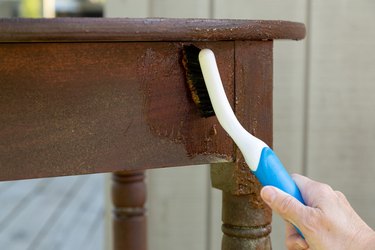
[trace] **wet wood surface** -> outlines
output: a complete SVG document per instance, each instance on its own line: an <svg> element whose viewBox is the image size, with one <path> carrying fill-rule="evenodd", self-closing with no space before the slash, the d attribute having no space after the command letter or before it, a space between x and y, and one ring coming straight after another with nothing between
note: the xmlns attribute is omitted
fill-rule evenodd
<svg viewBox="0 0 375 250"><path fill-rule="evenodd" d="M149 43L68 43L0 44L0 146L0 180L6 180L115 171L198 164L216 162L231 161L233 144L218 124L215 117L205 119L201 118L197 109L188 93L180 60L182 43ZM219 42L208 44L217 54L218 62L228 94L233 102L233 71L234 63L233 42ZM209 46L203 43L198 46Z"/></svg>
<svg viewBox="0 0 375 250"><path fill-rule="evenodd" d="M235 162L227 164L213 164L211 170L211 178L213 186L223 191L222 218L223 223L222 228L223 233L222 250L241 249L271 249L271 244L269 236L271 229L271 211L269 207L263 203L259 195L261 186L253 174L251 174L239 149L235 147ZM235 55L236 59L235 68L236 89L235 94L236 98L235 107L236 114L241 124L254 135L266 142L270 146L272 146L272 68L273 64L272 49L273 45L271 41L266 42L254 41L235 41Z"/></svg>
<svg viewBox="0 0 375 250"><path fill-rule="evenodd" d="M234 104L234 41L211 42L217 40L253 39L265 40L281 38L299 39L304 36L305 30L303 24L277 21L180 19L0 19L0 32L0 180L6 180L127 170L233 161L233 143L218 124L216 118L201 119L186 89L183 69L180 64L182 42L115 42L120 41L165 41L172 34L175 40L183 40L188 37L192 40L211 40L197 45L214 49L228 96ZM81 43L67 43L67 41L98 41Z"/></svg>

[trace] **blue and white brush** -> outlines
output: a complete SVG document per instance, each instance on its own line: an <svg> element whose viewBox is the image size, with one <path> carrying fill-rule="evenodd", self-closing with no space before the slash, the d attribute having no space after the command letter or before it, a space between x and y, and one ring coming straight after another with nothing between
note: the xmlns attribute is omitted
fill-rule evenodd
<svg viewBox="0 0 375 250"><path fill-rule="evenodd" d="M188 83L194 100L200 109L203 116L207 117L215 114L219 122L224 129L234 141L242 153L247 164L252 172L257 178L263 186L269 185L274 186L293 196L304 204L304 201L298 188L272 149L261 140L252 135L242 127L231 108L225 93L216 62L214 54L211 50L207 49L202 50L192 45L183 47L183 62L186 72Z"/></svg>

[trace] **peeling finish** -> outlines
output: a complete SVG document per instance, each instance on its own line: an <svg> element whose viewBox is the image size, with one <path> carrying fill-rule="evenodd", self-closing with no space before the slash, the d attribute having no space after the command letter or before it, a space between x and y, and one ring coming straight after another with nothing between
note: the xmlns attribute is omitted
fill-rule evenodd
<svg viewBox="0 0 375 250"><path fill-rule="evenodd" d="M231 149L233 146L233 142L220 126L217 126L218 122L216 117L208 118L201 118L199 111L191 99L184 77L183 66L180 67L181 57L180 53L183 44L171 43L170 46L157 46L160 48L152 51L148 50L141 58L141 63L140 75L144 76L141 85L143 93L152 93L147 95L144 114L146 114L148 125L153 135L163 138L178 144L184 145L187 157L194 158L200 155L211 155L226 159L231 161ZM204 47L208 46L217 51L217 55L219 66L222 70L226 88L233 88L233 68L234 64L233 53L233 42L227 42L225 43L210 43L209 45L202 43L197 45ZM164 90L168 98L161 99L159 94L160 88ZM233 90L229 90L228 93L233 97ZM166 67L160 68L161 63ZM174 113L179 115L170 115L170 113ZM226 155L222 153L226 151Z"/></svg>
<svg viewBox="0 0 375 250"><path fill-rule="evenodd" d="M222 249L271 249L271 245L269 235L271 228L271 210L262 200L259 195L261 187L260 183L250 171L239 149L235 148L234 154L236 158L234 163L220 164L213 164L211 168L211 175L212 185L217 188L223 190L223 204L222 217L223 223L222 230L224 234L222 244ZM272 42L268 41L264 42L256 41L236 41L235 44L235 103L235 113L241 124L250 132L265 141L268 145L272 146Z"/></svg>

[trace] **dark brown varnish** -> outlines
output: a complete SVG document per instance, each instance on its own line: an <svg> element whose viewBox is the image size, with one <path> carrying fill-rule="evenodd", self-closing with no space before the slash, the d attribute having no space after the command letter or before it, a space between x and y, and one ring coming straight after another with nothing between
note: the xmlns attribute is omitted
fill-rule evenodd
<svg viewBox="0 0 375 250"><path fill-rule="evenodd" d="M214 164L211 169L211 177L213 186L223 190L223 205L222 216L223 224L222 229L224 234L222 244L222 249L270 249L271 245L269 234L271 231L271 212L268 206L265 205L258 195L261 187L255 176L251 174L240 151L236 147L235 152L236 159L234 163L226 164ZM254 135L266 142L270 146L272 146L272 106L272 41L263 42L257 41L235 41L235 76L236 82L235 95L236 97L235 108L236 115L243 126Z"/></svg>
<svg viewBox="0 0 375 250"><path fill-rule="evenodd" d="M271 249L269 234L271 230L271 211L259 198L260 184L249 171L240 152L218 123L216 117L202 118L190 97L181 63L181 48L185 44L211 48L215 53L226 92L237 116L244 127L271 146L272 138L272 39L302 39L305 35L305 28L303 24L281 21L181 19L105 19L64 18L60 19L0 19L0 181L55 176L113 172L112 198L114 205L114 249L146 250L146 220L144 206L146 198L143 169L211 163L212 186L223 190L223 250Z"/></svg>
<svg viewBox="0 0 375 250"><path fill-rule="evenodd" d="M257 40L291 39L296 40L304 39L305 34L305 26L300 23L284 21L248 20L204 19L176 19L154 18L150 19L136 18L58 18L46 20L46 19L0 19L0 42L79 42L102 41L149 41L153 42L158 41L212 41Z"/></svg>
<svg viewBox="0 0 375 250"><path fill-rule="evenodd" d="M144 43L46 43L0 44L0 143L0 180L6 180L115 171L198 164L231 160L232 142L218 125L216 118L201 119L198 111L188 95L182 68L179 62L182 43ZM220 59L220 67L224 74L228 93L233 93L233 42L223 44L217 43L210 45L217 53Z"/></svg>

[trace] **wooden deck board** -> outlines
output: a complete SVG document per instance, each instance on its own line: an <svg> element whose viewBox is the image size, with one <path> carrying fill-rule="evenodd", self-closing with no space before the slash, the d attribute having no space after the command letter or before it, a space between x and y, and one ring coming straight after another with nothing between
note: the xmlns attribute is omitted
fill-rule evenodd
<svg viewBox="0 0 375 250"><path fill-rule="evenodd" d="M54 208L46 221L40 229L29 245L27 249L37 249L41 241L46 238L47 234L51 231L60 217L66 211L70 204L74 203L73 201L76 196L76 194L80 193L84 185L87 181L87 177L83 179L76 179L74 183L69 188L69 189ZM64 205L67 204L69 205Z"/></svg>
<svg viewBox="0 0 375 250"><path fill-rule="evenodd" d="M93 250L98 249L103 249L104 225L103 221L104 195L104 180L102 175L89 175L87 176L79 176L52 178L0 183L0 246L5 247L10 250L28 249L29 250L36 249L40 250L59 249L88 249ZM70 236L76 234L74 238Z"/></svg>
<svg viewBox="0 0 375 250"><path fill-rule="evenodd" d="M1 236L0 234L0 241L2 241L4 246L14 245L16 249L26 249L42 226L47 222L48 218L60 201L69 190L72 185L77 186L75 178L62 179L58 178L54 180L55 189L50 187L44 189L39 193L30 195L29 204L27 209L23 209L18 217L13 220L11 224ZM36 215L40 214L40 216Z"/></svg>
<svg viewBox="0 0 375 250"><path fill-rule="evenodd" d="M46 179L42 180L31 180L18 182L15 184L0 196L1 205L0 222L0 235L15 219L21 214L23 210L28 208L29 205L32 198L36 198L41 192L42 194L44 190L48 185L51 180Z"/></svg>
<svg viewBox="0 0 375 250"><path fill-rule="evenodd" d="M95 204L104 204L104 196L98 195L97 188L93 185L91 189L87 194L86 199L81 200L80 208L77 212L77 217L74 222L76 226L71 228L69 236L67 234L66 243L62 246L63 247L55 250L85 249L90 241L96 241L96 244L102 245L105 243L102 241L98 241L98 239L94 239L92 234L95 230L95 226L103 227L104 223L100 223L100 221L103 221L104 215L103 207L95 206ZM99 238L103 240L103 237Z"/></svg>

